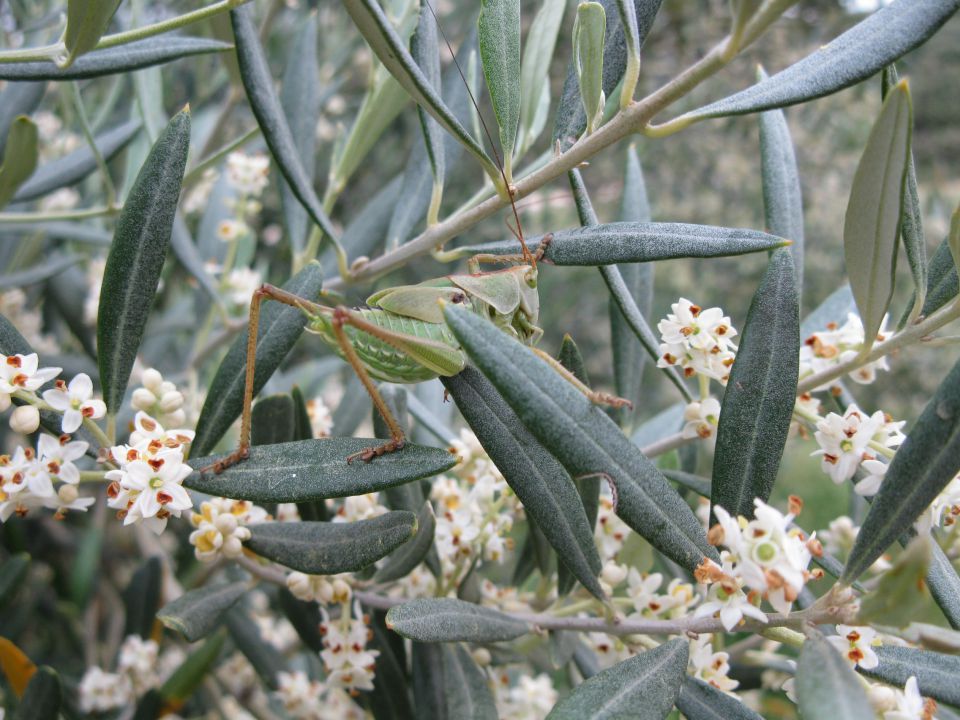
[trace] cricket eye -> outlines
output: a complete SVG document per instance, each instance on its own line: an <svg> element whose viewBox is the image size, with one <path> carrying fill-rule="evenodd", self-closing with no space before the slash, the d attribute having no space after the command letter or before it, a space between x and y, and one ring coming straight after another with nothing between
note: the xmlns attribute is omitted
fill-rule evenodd
<svg viewBox="0 0 960 720"><path fill-rule="evenodd" d="M457 304L465 302L466 298L465 294L461 293L457 293L451 297L451 302Z"/></svg>

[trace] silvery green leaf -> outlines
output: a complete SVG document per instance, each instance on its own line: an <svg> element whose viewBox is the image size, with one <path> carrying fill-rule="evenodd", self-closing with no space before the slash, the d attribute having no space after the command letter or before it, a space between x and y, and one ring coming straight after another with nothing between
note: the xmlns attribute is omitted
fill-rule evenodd
<svg viewBox="0 0 960 720"><path fill-rule="evenodd" d="M182 634L189 642L193 642L210 634L224 620L224 613L238 601L249 589L249 584L245 582L236 582L227 584L212 584L187 592L158 610L156 618L166 626Z"/></svg>
<svg viewBox="0 0 960 720"><path fill-rule="evenodd" d="M288 443L301 438L296 438L297 421L294 402L291 395L284 393L279 393L261 398L253 405L251 415L251 445L268 445L284 443Z"/></svg>
<svg viewBox="0 0 960 720"><path fill-rule="evenodd" d="M286 587L278 589L277 598L281 610L294 628L304 645L312 651L318 654L323 648L323 638L319 629L322 619L318 604L312 601L308 602L297 599Z"/></svg>
<svg viewBox="0 0 960 720"><path fill-rule="evenodd" d="M617 8L620 18L621 27L624 34L624 40L626 51L626 62L620 104L621 109L625 108L632 102L640 69L640 52L641 40L639 35L638 20L634 0L617 0Z"/></svg>
<svg viewBox="0 0 960 720"><path fill-rule="evenodd" d="M795 405L799 360L798 292L795 285L793 260L788 250L782 248L773 254L767 271L752 301L723 399L719 421L711 487L711 507L721 506L733 516L753 517L755 497L765 501L769 498L779 467Z"/></svg>
<svg viewBox="0 0 960 720"><path fill-rule="evenodd" d="M24 202L38 198L62 187L73 185L79 182L97 169L97 162L89 145L84 145L64 156L41 165L25 183L21 185L13 198L14 202ZM130 120L98 135L95 139L95 143L104 161L109 162L132 141L142 125L139 120Z"/></svg>
<svg viewBox="0 0 960 720"><path fill-rule="evenodd" d="M697 119L755 112L800 103L839 91L871 76L933 35L958 9L957 0L894 0L816 51L777 74L729 97L688 113L683 118Z"/></svg>
<svg viewBox="0 0 960 720"><path fill-rule="evenodd" d="M197 425L197 433L191 448L194 454L209 454L223 435L240 415L242 409L245 377L247 332L241 332L222 361L211 383ZM300 309L269 301L262 308L259 321L255 371L254 396L260 390L292 348L306 326L306 318ZM311 300L318 296L322 283L322 273L318 263L310 263L283 286L284 290Z"/></svg>
<svg viewBox="0 0 960 720"><path fill-rule="evenodd" d="M436 525L435 516L430 502L425 502L417 516L417 532L415 536L392 553L375 573L374 578L376 582L390 582L404 577L424 560L432 547Z"/></svg>
<svg viewBox="0 0 960 720"><path fill-rule="evenodd" d="M408 94L478 159L490 177L499 177L499 172L482 147L462 125L450 110L413 60L400 38L387 19L376 0L344 0L344 6L371 49Z"/></svg>
<svg viewBox="0 0 960 720"><path fill-rule="evenodd" d="M603 88L603 60L606 25L606 15L603 5L588 0L579 3L573 29L573 54L581 97L586 119L586 128L588 133L593 131L601 118L606 98Z"/></svg>
<svg viewBox="0 0 960 720"><path fill-rule="evenodd" d="M56 60L63 69L69 67L77 57L94 49L109 26L111 20L122 0L67 0L67 22L63 40L66 50L65 56Z"/></svg>
<svg viewBox="0 0 960 720"><path fill-rule="evenodd" d="M14 197L17 190L33 173L37 165L38 153L38 128L28 117L21 115L14 120L7 134L0 171L0 209Z"/></svg>
<svg viewBox="0 0 960 720"><path fill-rule="evenodd" d="M146 640L152 636L162 596L163 572L162 561L158 555L145 560L133 574L124 591L123 596L125 611L125 636L136 634Z"/></svg>
<svg viewBox="0 0 960 720"><path fill-rule="evenodd" d="M243 654L266 685L272 690L278 690L277 673L287 671L287 663L283 655L268 641L264 639L257 624L243 608L234 605L224 613L229 634L236 648Z"/></svg>
<svg viewBox="0 0 960 720"><path fill-rule="evenodd" d="M414 643L412 647L412 679L414 698L418 720L496 720L498 716L496 705L485 675L467 649L459 644Z"/></svg>
<svg viewBox="0 0 960 720"><path fill-rule="evenodd" d="M856 313L856 304L849 284L844 284L832 293L816 308L805 317L800 327L801 341L805 340L815 333L827 330L830 323L835 323L839 326L845 324L849 313Z"/></svg>
<svg viewBox="0 0 960 720"><path fill-rule="evenodd" d="M512 157L519 124L521 97L520 75L517 71L521 64L520 51L520 0L482 0L478 23L479 51L484 74L499 129L500 144L502 149L504 168L508 183L511 179Z"/></svg>
<svg viewBox="0 0 960 720"><path fill-rule="evenodd" d="M420 642L463 642L486 643L513 640L530 632L531 627L528 623L501 612L472 603L450 598L424 598L410 601L391 608L386 617L387 627L402 636Z"/></svg>
<svg viewBox="0 0 960 720"><path fill-rule="evenodd" d="M280 103L252 14L253 9L249 4L231 10L230 14L236 45L236 54L248 100L273 158L294 195L327 238L335 240L338 236L333 226L313 188L312 182L300 159L300 154Z"/></svg>
<svg viewBox="0 0 960 720"><path fill-rule="evenodd" d="M595 675L576 687L572 693L557 704L547 716L548 720L611 720L628 717L634 720L664 720L670 712L679 696L688 661L688 641L684 638L674 638L651 650L646 650Z"/></svg>
<svg viewBox="0 0 960 720"><path fill-rule="evenodd" d="M948 374L929 402L906 439L891 461L883 482L873 501L852 549L842 579L847 582L857 579L894 542L905 532L960 470L960 362Z"/></svg>
<svg viewBox="0 0 960 720"><path fill-rule="evenodd" d="M13 716L13 720L57 720L60 716L60 708L62 700L62 686L58 673L52 668L45 665L38 667L30 680Z"/></svg>
<svg viewBox="0 0 960 720"><path fill-rule="evenodd" d="M931 548L931 561L926 580L930 593L941 610L950 626L955 630L960 630L960 576L951 561L937 543L932 543Z"/></svg>
<svg viewBox="0 0 960 720"><path fill-rule="evenodd" d="M954 212L951 217L950 227L948 237L948 244L954 260L955 268L960 267L960 206Z"/></svg>
<svg viewBox="0 0 960 720"><path fill-rule="evenodd" d="M318 23L316 14L312 13L306 18L291 44L285 69L280 97L280 103L289 126L292 140L300 156L304 159L303 168L309 183L314 182L315 166L316 128L320 113L320 77L317 53ZM308 227L307 214L285 179L280 181L280 193L285 223L285 229L295 254L301 254L307 237Z"/></svg>
<svg viewBox="0 0 960 720"><path fill-rule="evenodd" d="M30 116L40 104L44 96L47 86L46 82L16 82L8 85L0 94L0 155L3 152L10 127L18 116Z"/></svg>
<svg viewBox="0 0 960 720"><path fill-rule="evenodd" d="M117 223L114 238L104 271L97 323L98 362L105 403L110 414L114 415L120 410L128 381L158 285L169 244L190 142L190 113L185 109L173 117L152 148L125 202Z"/></svg>
<svg viewBox="0 0 960 720"><path fill-rule="evenodd" d="M220 632L207 639L197 650L193 651L165 681L160 687L159 692L166 704L176 703L178 707L192 696L195 691L203 682L206 676L212 669L222 650L226 636L224 632Z"/></svg>
<svg viewBox="0 0 960 720"><path fill-rule="evenodd" d="M604 594L597 580L601 564L593 539L593 525L589 522L584 506L568 473L557 459L533 436L497 389L476 369L468 366L459 375L443 379L444 385L454 397L458 407L487 453L500 470L524 506L526 512L542 530L550 544L572 573L590 592L601 598Z"/></svg>
<svg viewBox="0 0 960 720"><path fill-rule="evenodd" d="M127 73L131 71L162 64L185 57L226 51L232 47L228 44L208 39L162 35L107 49L92 51L79 58L68 68L62 69L50 61L0 64L0 80L21 81L86 79L106 75Z"/></svg>
<svg viewBox="0 0 960 720"><path fill-rule="evenodd" d="M417 716L412 707L412 689L407 670L407 654L403 640L388 630L384 623L385 612L377 611L372 614L371 621L372 637L368 645L378 651L373 671L376 680L372 691L368 692L369 709L375 720L406 720Z"/></svg>
<svg viewBox="0 0 960 720"><path fill-rule="evenodd" d="M77 255L60 255L47 258L41 262L29 268L0 275L0 291L39 283L56 276L83 260L83 256Z"/></svg>
<svg viewBox="0 0 960 720"><path fill-rule="evenodd" d="M912 128L912 107L907 83L903 81L889 92L871 132L853 180L845 217L843 237L846 266L852 291L863 321L865 338L864 351L873 344L892 297L900 228L900 220Z"/></svg>
<svg viewBox="0 0 960 720"><path fill-rule="evenodd" d="M857 617L857 624L894 627L905 627L922 612L928 601L923 589L925 580L931 563L933 542L927 532L913 538L895 560L892 567L885 571L871 590L860 598L860 605Z"/></svg>
<svg viewBox="0 0 960 720"><path fill-rule="evenodd" d="M798 295L802 294L803 280L804 221L800 181L793 144L784 111L777 109L761 113L759 117L761 162L761 173L766 229L771 233L792 240L790 249L794 262ZM758 74L761 80L768 76L761 68Z"/></svg>
<svg viewBox="0 0 960 720"><path fill-rule="evenodd" d="M527 34L520 69L520 131L522 139L519 143L519 154L535 140L540 131L535 129L539 107L545 94L549 106L549 68L567 3L544 0L533 21Z"/></svg>
<svg viewBox="0 0 960 720"><path fill-rule="evenodd" d="M763 720L761 716L752 710L737 697L734 697L699 679L688 675L683 678L679 695L676 701L676 706L688 720Z"/></svg>
<svg viewBox="0 0 960 720"><path fill-rule="evenodd" d="M700 495L709 498L711 494L711 479L700 476L679 470L665 468L661 470L668 480L675 482L679 485Z"/></svg>
<svg viewBox="0 0 960 720"><path fill-rule="evenodd" d="M930 261L928 269L928 277L924 302L920 314L925 317L931 314L956 297L960 289L956 265L951 250L948 236L941 242ZM915 294L899 321L898 328L902 328L908 321L916 300Z"/></svg>
<svg viewBox="0 0 960 720"><path fill-rule="evenodd" d="M445 319L469 356L490 380L528 429L566 468L575 477L603 472L617 489L617 514L661 552L688 569L696 568L704 557L716 558L716 550L707 543L704 531L690 509L657 469L622 433L606 414L526 347L482 318L459 305L448 304L445 309Z"/></svg>
<svg viewBox="0 0 960 720"><path fill-rule="evenodd" d="M179 212L175 217L171 233L171 249L175 258L197 281L207 294L212 302L218 305L223 304L216 282L211 276L204 261L182 216Z"/></svg>
<svg viewBox="0 0 960 720"><path fill-rule="evenodd" d="M330 575L346 572L356 572L372 564L409 540L417 532L417 521L414 513L403 511L392 511L370 519L344 523L322 522L273 522L250 525L251 537L244 542L245 547L257 554L291 569L314 575Z"/></svg>
<svg viewBox="0 0 960 720"><path fill-rule="evenodd" d="M860 672L870 678L883 681L896 687L903 687L911 676L916 677L921 695L931 697L937 701L956 706L960 705L960 687L957 682L960 672L960 657L941 653L891 645L885 645L874 649L880 660L878 667L870 669L860 668Z"/></svg>
<svg viewBox="0 0 960 720"><path fill-rule="evenodd" d="M849 664L818 630L810 628L800 654L796 676L796 688L801 717L810 720L824 718L835 720L874 720L874 715L860 680Z"/></svg>
<svg viewBox="0 0 960 720"><path fill-rule="evenodd" d="M437 23L428 7L421 7L418 25L411 41L411 54L433 87L442 91L443 86L440 65L440 57L437 34ZM428 113L418 106L418 112L426 151L433 175L433 194L442 191L445 173L444 136L439 125ZM430 203L434 216L439 209L439 197ZM434 217L428 218L428 222L435 221Z"/></svg>
<svg viewBox="0 0 960 720"><path fill-rule="evenodd" d="M337 437L250 447L249 457L217 474L193 474L183 481L186 487L206 494L252 500L259 503L311 501L369 493L435 475L451 468L457 459L444 449L409 444L402 450L382 456L374 463L346 462L347 456L360 451L373 443L372 439ZM223 456L189 459L193 468L207 467Z"/></svg>

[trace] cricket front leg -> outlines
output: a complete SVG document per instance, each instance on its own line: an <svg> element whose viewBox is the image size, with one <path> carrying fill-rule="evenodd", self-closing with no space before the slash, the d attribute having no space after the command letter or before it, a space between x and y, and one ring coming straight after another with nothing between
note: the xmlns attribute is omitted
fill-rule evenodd
<svg viewBox="0 0 960 720"><path fill-rule="evenodd" d="M384 400L349 340L344 329L344 325L351 325L362 331L376 335L379 329L363 320L354 316L347 308L340 306L333 310L331 322L333 332L344 357L354 370L372 399L378 411L387 425L391 436L390 440L378 446L369 447L346 458L348 464L358 458L369 463L373 458L402 449L407 442L403 430Z"/></svg>
<svg viewBox="0 0 960 720"><path fill-rule="evenodd" d="M237 448L230 454L210 465L200 469L200 473L211 471L217 474L248 457L251 437L251 412L255 380L255 366L258 338L260 307L263 300L270 299L308 311L315 311L319 306L294 294L272 285L264 284L252 294L248 324L248 333L246 351L245 381L239 443Z"/></svg>
<svg viewBox="0 0 960 720"><path fill-rule="evenodd" d="M633 410L633 403L626 399L611 394L593 390L580 380L557 360L538 348L531 348L535 353L553 367L556 372L568 381L594 403L619 408L625 407Z"/></svg>

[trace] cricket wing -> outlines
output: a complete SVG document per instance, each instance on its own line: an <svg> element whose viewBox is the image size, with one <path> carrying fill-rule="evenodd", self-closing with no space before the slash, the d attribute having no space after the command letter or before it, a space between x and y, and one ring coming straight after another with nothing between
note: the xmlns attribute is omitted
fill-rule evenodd
<svg viewBox="0 0 960 720"><path fill-rule="evenodd" d="M516 274L509 272L495 272L473 275L450 275L450 280L469 295L475 297L491 306L499 313L503 315L508 315L516 311L520 304L520 291Z"/></svg>
<svg viewBox="0 0 960 720"><path fill-rule="evenodd" d="M454 344L452 338L449 342L396 332L379 327L375 332L365 328L361 328L409 356L418 363L441 376L452 376L458 374L466 365L467 360L464 351ZM446 326L442 325L444 331Z"/></svg>
<svg viewBox="0 0 960 720"><path fill-rule="evenodd" d="M438 300L453 301L454 297L464 295L463 291L457 287L426 287L419 285L390 288L380 291L370 296L367 300L367 304L372 307L378 307L391 313L402 316L437 324L443 324L443 312Z"/></svg>

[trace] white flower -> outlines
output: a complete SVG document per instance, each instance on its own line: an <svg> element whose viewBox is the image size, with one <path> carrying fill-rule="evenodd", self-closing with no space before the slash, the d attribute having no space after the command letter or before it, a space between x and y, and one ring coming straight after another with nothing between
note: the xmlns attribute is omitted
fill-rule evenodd
<svg viewBox="0 0 960 720"><path fill-rule="evenodd" d="M0 392L8 395L21 390L35 391L54 378L62 371L59 367L39 368L39 358L35 352L25 356L19 354L7 356L0 354Z"/></svg>
<svg viewBox="0 0 960 720"><path fill-rule="evenodd" d="M160 679L157 673L157 663L159 651L157 643L152 640L144 640L138 635L129 635L125 639L120 649L117 664L118 672L126 674L130 679L136 694L140 695L147 690L159 685Z"/></svg>
<svg viewBox="0 0 960 720"><path fill-rule="evenodd" d="M714 652L711 641L712 635L702 634L691 640L689 653L688 672L693 676L711 685L724 692L732 694L732 690L738 686L739 682L728 677L730 669L729 660L729 654L725 652Z"/></svg>
<svg viewBox="0 0 960 720"><path fill-rule="evenodd" d="M48 473L53 477L63 482L75 485L80 481L80 473L73 461L83 458L89 447L88 443L83 441L71 441L65 436L58 439L46 434L41 434L38 441L38 461L45 466Z"/></svg>
<svg viewBox="0 0 960 720"><path fill-rule="evenodd" d="M346 497L332 520L334 522L353 522L373 518L385 514L389 510L378 502L378 492Z"/></svg>
<svg viewBox="0 0 960 720"><path fill-rule="evenodd" d="M349 604L342 605L342 614L336 622L331 620L325 608L321 608L323 641L324 647L320 654L327 674L327 681L330 686L347 689L370 690L373 686L375 660L380 651L365 649L370 635L366 620L357 602L354 606L353 618L348 612Z"/></svg>
<svg viewBox="0 0 960 720"><path fill-rule="evenodd" d="M857 482L854 489L856 493L865 497L871 497L878 492L883 481L889 465L876 459L862 461L862 468L868 473L866 477Z"/></svg>
<svg viewBox="0 0 960 720"><path fill-rule="evenodd" d="M321 696L324 688L320 682L310 680L305 673L298 671L291 673L280 671L277 675L278 690L277 694L286 712L293 718L300 720L316 720L322 717L323 707L321 703Z"/></svg>
<svg viewBox="0 0 960 720"><path fill-rule="evenodd" d="M803 341L800 350L800 379L821 372L856 357L864 345L864 329L859 316L854 313L848 313L847 322L840 328L836 323L831 323L826 330L814 333ZM884 356L855 370L848 376L859 384L869 384L875 380L877 370L888 370L887 358ZM888 317L884 316L876 341L881 342L887 338L890 333L885 329ZM828 389L830 383L815 388L816 391Z"/></svg>
<svg viewBox="0 0 960 720"><path fill-rule="evenodd" d="M129 438L130 446L145 454L154 455L162 449L173 449L180 448L193 441L195 434L192 430L179 428L170 430L166 430L160 423L143 411L139 411L134 417L134 429Z"/></svg>
<svg viewBox="0 0 960 720"><path fill-rule="evenodd" d="M227 155L226 168L227 181L242 195L257 197L261 195L268 182L269 164L269 157L261 153L250 155L238 152L234 152Z"/></svg>
<svg viewBox="0 0 960 720"><path fill-rule="evenodd" d="M313 437L318 438L330 437L333 427L333 420L331 411L324 402L322 398L318 396L306 402L306 406L310 422Z"/></svg>
<svg viewBox="0 0 960 720"><path fill-rule="evenodd" d="M888 422L883 413L878 411L869 416L863 413L855 404L850 404L843 416L831 413L817 423L815 438L821 447L811 455L822 455L821 469L837 484L841 483L852 478L861 462L874 457L866 451L875 434Z"/></svg>
<svg viewBox="0 0 960 720"><path fill-rule="evenodd" d="M585 638L597 656L598 663L601 669L608 668L633 656L634 652L624 642L622 638L597 632L590 632Z"/></svg>
<svg viewBox="0 0 960 720"><path fill-rule="evenodd" d="M866 626L858 626L836 625L837 635L826 638L853 667L860 667L867 670L877 667L879 659L871 646L880 645L876 630Z"/></svg>
<svg viewBox="0 0 960 720"><path fill-rule="evenodd" d="M724 316L720 307L704 310L682 297L678 303L671 305L673 312L657 324L662 340L659 353L658 367L679 366L687 377L700 374L716 379L725 385L735 357L736 348L731 339L738 333L732 326L728 317Z"/></svg>
<svg viewBox="0 0 960 720"><path fill-rule="evenodd" d="M618 554L630 532L630 528L614 511L612 499L609 495L601 494L599 501L597 523L595 531L595 540L602 560L607 560L613 558Z"/></svg>
<svg viewBox="0 0 960 720"><path fill-rule="evenodd" d="M768 622L767 616L759 609L741 589L726 583L716 583L710 586L707 601L701 604L694 613L695 618L712 616L719 614L722 626L731 633L743 620L745 615L764 623Z"/></svg>
<svg viewBox="0 0 960 720"><path fill-rule="evenodd" d="M896 709L884 712L883 716L884 720L934 720L934 713L937 705L931 700L925 700L920 694L917 681L915 676L911 676L906 682L903 692L896 691Z"/></svg>
<svg viewBox="0 0 960 720"><path fill-rule="evenodd" d="M106 414L106 407L104 401L92 398L93 392L93 385L89 376L82 372L73 378L68 385L62 381L57 381L55 389L43 391L43 400L56 410L63 413L62 424L63 432L69 434L75 432L81 425L84 418L95 419L102 417Z"/></svg>
<svg viewBox="0 0 960 720"><path fill-rule="evenodd" d="M682 437L687 438L698 437L702 439L707 439L714 436L718 425L721 408L719 401L711 396L702 401L689 403L684 411L685 426L682 431Z"/></svg>
<svg viewBox="0 0 960 720"><path fill-rule="evenodd" d="M518 676L514 685L510 685L510 675L506 672L502 671L497 673L492 673L491 683L500 720L541 720L547 716L555 703L558 695L549 676L542 673L534 677L524 673Z"/></svg>
<svg viewBox="0 0 960 720"><path fill-rule="evenodd" d="M84 712L103 712L118 708L133 702L134 698L132 685L128 677L121 674L106 673L100 667L92 666L86 670L79 684L78 688L80 709Z"/></svg>
<svg viewBox="0 0 960 720"><path fill-rule="evenodd" d="M134 451L133 459L125 463L121 469L107 472L105 477L112 481L108 489L109 506L120 510L118 516L123 518L125 525L142 521L158 535L163 531L170 516L179 517L182 511L193 507L187 491L182 487L182 481L192 472L192 468L183 463L181 448L160 450L154 457L144 460ZM113 448L114 458L118 452L121 448Z"/></svg>
<svg viewBox="0 0 960 720"><path fill-rule="evenodd" d="M226 219L220 222L217 227L217 235L220 240L224 242L234 242L249 231L249 227L242 220Z"/></svg>
<svg viewBox="0 0 960 720"><path fill-rule="evenodd" d="M948 527L956 522L956 517L960 515L960 475L953 478L934 500L929 507L920 517L914 525L919 532L929 532L932 528L941 526L941 522Z"/></svg>
<svg viewBox="0 0 960 720"><path fill-rule="evenodd" d="M224 287L229 303L234 306L247 307L255 291L260 287L262 280L260 273L248 268L234 268L224 280Z"/></svg>

